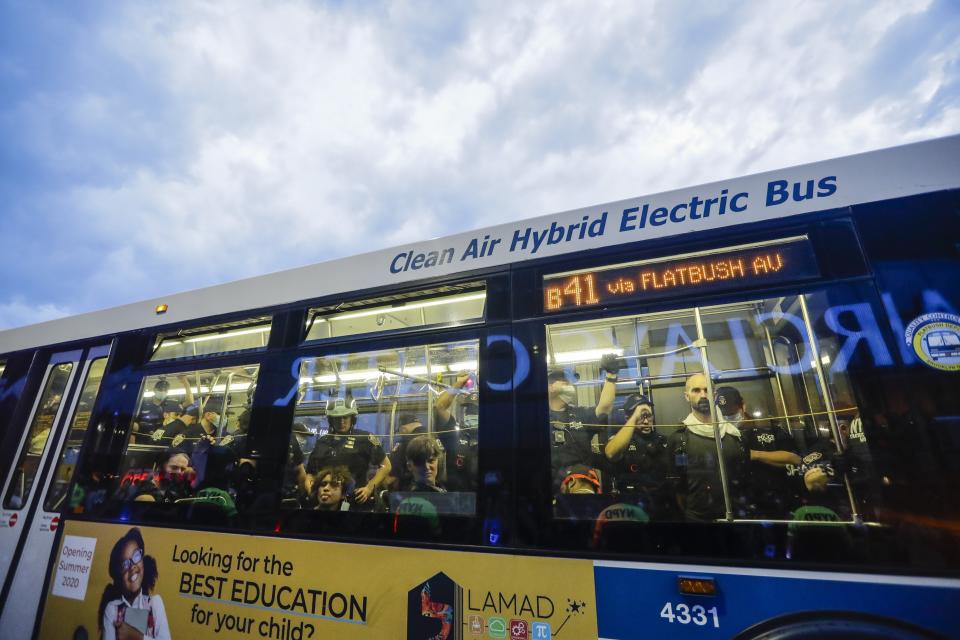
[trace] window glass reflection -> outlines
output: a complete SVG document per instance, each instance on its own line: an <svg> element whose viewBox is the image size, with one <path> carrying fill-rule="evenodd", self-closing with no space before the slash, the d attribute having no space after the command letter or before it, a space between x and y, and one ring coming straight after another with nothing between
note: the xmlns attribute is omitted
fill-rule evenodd
<svg viewBox="0 0 960 640"><path fill-rule="evenodd" d="M107 361L105 356L91 362L87 370L86 378L64 443L44 502L44 510L49 511L59 511L62 506L78 460L85 433L89 425L92 409L98 393Z"/></svg>
<svg viewBox="0 0 960 640"><path fill-rule="evenodd" d="M633 521L683 521L696 522L754 520L849 522L864 513L869 494L857 492L858 478L866 477L870 459L861 456L852 465L850 434L865 438L847 367L851 357L842 331L824 331L822 327L843 326L830 319L837 309L823 293L549 326L547 330L551 454L556 518L593 519L611 508Z"/></svg>
<svg viewBox="0 0 960 640"><path fill-rule="evenodd" d="M187 371L175 374L147 376L143 380L116 495L117 500L190 507L190 514L203 513L212 519L233 517L250 498L256 475L256 461L249 456L246 439L250 422L250 409L259 371L258 365Z"/></svg>
<svg viewBox="0 0 960 640"><path fill-rule="evenodd" d="M288 461L283 503L287 509L328 511L335 510L403 512L414 504L436 513L474 514L477 466L476 461L478 420L478 344L476 340L311 358L303 361L300 371L300 388L291 444L299 453Z"/></svg>
<svg viewBox="0 0 960 640"><path fill-rule="evenodd" d="M214 355L254 349L264 348L268 345L271 328L271 318L266 316L246 320L242 322L211 326L158 336L156 345L150 359L156 361Z"/></svg>
<svg viewBox="0 0 960 640"><path fill-rule="evenodd" d="M47 442L55 426L57 417L74 368L74 363L64 363L51 367L34 416L19 455L17 463L14 467L4 501L4 509L20 509L24 507L33 486Z"/></svg>

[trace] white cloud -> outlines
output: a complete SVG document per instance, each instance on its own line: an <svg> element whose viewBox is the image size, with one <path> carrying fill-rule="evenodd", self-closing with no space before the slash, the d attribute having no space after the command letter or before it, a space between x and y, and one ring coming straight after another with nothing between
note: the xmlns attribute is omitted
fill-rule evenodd
<svg viewBox="0 0 960 640"><path fill-rule="evenodd" d="M8 302L0 303L0 329L12 328L68 316L74 313L69 307L63 307L52 304L33 305L19 297L15 297Z"/></svg>
<svg viewBox="0 0 960 640"><path fill-rule="evenodd" d="M38 153L77 169L89 155L109 178L73 180L48 196L63 207L63 216L83 221L74 243L105 246L104 258L68 274L82 309L133 300L480 226L960 131L958 13L947 4L893 1L849 3L814 2L703 3L479 3L470 14L458 7L409 3L335 7L306 2L180 3L123 6L88 33L134 81L135 89L87 87L72 100L48 93L29 96L17 110L38 142ZM105 151L94 143L117 132Z"/></svg>

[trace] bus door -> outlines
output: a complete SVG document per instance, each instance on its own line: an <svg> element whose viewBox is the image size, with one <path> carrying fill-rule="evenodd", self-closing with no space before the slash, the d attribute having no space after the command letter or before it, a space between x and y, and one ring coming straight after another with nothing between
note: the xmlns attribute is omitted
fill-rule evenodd
<svg viewBox="0 0 960 640"><path fill-rule="evenodd" d="M63 509L69 501L67 494L109 355L109 345L99 347L56 354L52 357L29 423L20 446L16 464L9 472L4 487L2 517L7 526L0 530L0 575L4 579L3 606L0 623L6 638L30 637L43 585L46 568Z"/></svg>

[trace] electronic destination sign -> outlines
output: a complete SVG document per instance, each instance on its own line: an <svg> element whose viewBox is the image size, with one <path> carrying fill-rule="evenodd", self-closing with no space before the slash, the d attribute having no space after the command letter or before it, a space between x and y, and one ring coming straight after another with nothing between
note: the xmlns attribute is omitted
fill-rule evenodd
<svg viewBox="0 0 960 640"><path fill-rule="evenodd" d="M807 238L803 236L781 240L703 252L600 267L595 269L544 275L544 311L553 312L631 301L642 301L688 293L710 292L781 283L819 276L815 254Z"/></svg>

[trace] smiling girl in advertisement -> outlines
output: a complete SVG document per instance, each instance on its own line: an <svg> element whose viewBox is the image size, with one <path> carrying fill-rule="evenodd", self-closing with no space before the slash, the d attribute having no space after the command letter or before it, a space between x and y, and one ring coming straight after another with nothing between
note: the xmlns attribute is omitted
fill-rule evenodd
<svg viewBox="0 0 960 640"><path fill-rule="evenodd" d="M162 598L158 595L150 595L158 579L157 563L153 557L145 555L145 545L139 528L132 528L113 545L110 555L108 571L112 581L104 590L99 607L98 615L102 640L140 640L147 638L158 640L170 640L170 634Z"/></svg>

